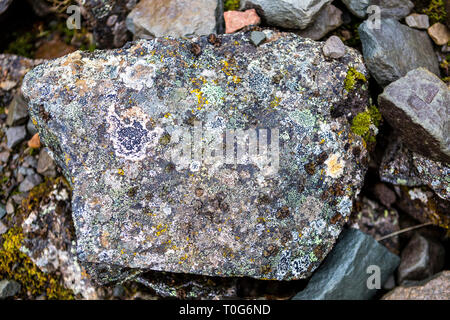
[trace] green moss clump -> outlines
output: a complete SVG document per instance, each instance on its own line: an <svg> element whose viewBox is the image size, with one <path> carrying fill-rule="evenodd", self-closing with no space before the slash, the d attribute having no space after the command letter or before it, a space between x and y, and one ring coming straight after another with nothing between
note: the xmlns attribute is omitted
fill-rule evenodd
<svg viewBox="0 0 450 320"><path fill-rule="evenodd" d="M445 23L447 12L446 12L444 0L431 0L431 1L428 7L422 10L422 13L428 15L432 24L435 23L439 22L441 23Z"/></svg>
<svg viewBox="0 0 450 320"><path fill-rule="evenodd" d="M240 5L240 0L225 0L224 5L224 11L237 10L239 9Z"/></svg>
<svg viewBox="0 0 450 320"><path fill-rule="evenodd" d="M350 67L348 70L346 77L344 81L344 88L349 92L355 89L355 86L358 80L360 80L364 82L368 82L365 76L354 68Z"/></svg>
<svg viewBox="0 0 450 320"><path fill-rule="evenodd" d="M15 227L9 230L6 234L2 235L3 239L3 247L0 251L0 278L5 278L12 279L20 283L22 287L21 294L30 294L35 296L40 295L45 292L48 299L53 299L70 300L74 298L72 291L63 287L58 280L43 272L35 265L29 257L20 250L24 237L23 233L21 228Z"/></svg>
<svg viewBox="0 0 450 320"><path fill-rule="evenodd" d="M377 127L381 124L382 118L381 114L378 109L374 106L370 106L367 110L356 115L353 119L351 128L352 132L362 137L367 144L376 142L376 138L371 129L372 124Z"/></svg>

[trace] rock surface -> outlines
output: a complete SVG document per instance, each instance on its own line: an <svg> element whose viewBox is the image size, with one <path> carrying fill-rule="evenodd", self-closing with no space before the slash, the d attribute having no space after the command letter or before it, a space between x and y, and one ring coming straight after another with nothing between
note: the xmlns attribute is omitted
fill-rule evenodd
<svg viewBox="0 0 450 320"><path fill-rule="evenodd" d="M419 68L409 72L403 77L388 85L378 99L380 110L384 117L395 130L399 132L402 140L407 148L413 151L421 154L431 159L445 163L450 163L450 120L448 116L450 113L450 91L444 82L443 82L436 76L424 68ZM418 137L420 137L420 141L418 144Z"/></svg>
<svg viewBox="0 0 450 320"><path fill-rule="evenodd" d="M26 130L25 126L19 126L15 127L11 127L6 130L7 143L7 147L11 150L13 148L26 138Z"/></svg>
<svg viewBox="0 0 450 320"><path fill-rule="evenodd" d="M127 28L134 34L135 38L142 38L146 39L165 36L182 37L189 37L214 33L223 33L224 29L223 10L223 1L213 0L169 0L165 1L155 0L141 0L130 13L126 20Z"/></svg>
<svg viewBox="0 0 450 320"><path fill-rule="evenodd" d="M425 280L419 282L409 283L409 284L397 287L393 290L382 297L383 300L450 300L450 271L442 271L442 272L431 277Z"/></svg>
<svg viewBox="0 0 450 320"><path fill-rule="evenodd" d="M331 36L325 43L323 48L323 52L325 56L336 59L344 56L346 51L346 47L340 38L336 36Z"/></svg>
<svg viewBox="0 0 450 320"><path fill-rule="evenodd" d="M96 0L75 0L82 9L81 12L84 18L93 30L93 34L97 47L102 48L106 48L121 47L130 39L125 20L129 12L133 9L137 2L137 0L104 0L100 1Z"/></svg>
<svg viewBox="0 0 450 320"><path fill-rule="evenodd" d="M21 288L20 284L13 280L1 280L0 283L0 299L4 299L6 298L15 296L19 292Z"/></svg>
<svg viewBox="0 0 450 320"><path fill-rule="evenodd" d="M79 259L87 264L126 267L223 276L245 276L274 279L294 279L308 277L330 250L351 210L352 200L360 190L367 164L367 153L361 138L352 133L346 117L331 117L330 110L333 105L344 104L349 111L368 104L366 86L355 86L351 93L362 100L346 101L345 80L350 67L367 77L362 58L355 50L348 48L345 56L338 60L325 60L322 51L323 44L291 34L272 32L269 40L255 48L247 33L219 36L221 46L212 45L209 37L180 40L165 38L137 42L122 50L89 53L79 52L48 62L28 73L22 88L29 103L30 113L37 125L42 142L53 151L54 157L73 187L73 215L78 237L77 250ZM234 152L229 149L227 164L222 163L220 143L226 130L258 128L260 145L266 142L271 151L261 147L257 158L251 153L234 161ZM198 133L199 123L205 127L203 141L216 148L216 159L203 154ZM193 147L185 128L196 129ZM185 151L186 157L179 157L182 148L193 151ZM247 144L240 135L240 149ZM356 101L362 105L351 106Z"/></svg>
<svg viewBox="0 0 450 320"><path fill-rule="evenodd" d="M243 12L237 11L228 11L224 12L225 28L226 26L225 33L233 33L247 26L254 25L259 25L261 21L260 17L257 14L255 9L250 9Z"/></svg>
<svg viewBox="0 0 450 320"><path fill-rule="evenodd" d="M426 68L435 74L439 76L439 66L434 52L432 43L426 32L413 29L406 26L393 19L381 19L381 29L371 29L366 21L361 24L358 29L362 44L365 61L371 73L375 79L381 86L385 86L405 75L410 71L422 67Z"/></svg>
<svg viewBox="0 0 450 320"><path fill-rule="evenodd" d="M241 0L241 9L246 9L255 8L258 14L267 25L291 29L304 29L313 22L316 16L325 5L331 3L331 0L304 0L300 1L284 0L275 1L271 0Z"/></svg>
<svg viewBox="0 0 450 320"><path fill-rule="evenodd" d="M318 40L322 38L331 31L337 28L342 25L342 11L336 7L330 4L324 7L319 13L312 24L305 29L296 33L301 36L315 40Z"/></svg>
<svg viewBox="0 0 450 320"><path fill-rule="evenodd" d="M448 201L450 200L450 183L447 178L450 174L450 166L444 164L440 162L434 161L411 151L407 149L399 138L392 140L387 147L380 166L379 172L381 180L396 185L400 185L412 187L427 185L440 197Z"/></svg>
<svg viewBox="0 0 450 320"><path fill-rule="evenodd" d="M6 11L11 3L12 3L13 0L0 0L0 15Z"/></svg>
<svg viewBox="0 0 450 320"><path fill-rule="evenodd" d="M450 32L448 28L444 25L440 23L436 23L427 29L428 33L433 40L437 45L446 45L450 40Z"/></svg>
<svg viewBox="0 0 450 320"><path fill-rule="evenodd" d="M341 0L353 14L360 18L364 18L367 14L367 10L369 6L374 5L379 6L381 10L381 16L384 18L389 18L400 19L408 15L414 6L412 2L408 0Z"/></svg>
<svg viewBox="0 0 450 320"><path fill-rule="evenodd" d="M377 290L368 288L368 279L372 273L367 271L369 267L374 265L380 267L380 286L385 282L394 271L398 265L400 261L399 257L391 253L374 239L360 231L355 229L348 229L341 234L336 245L319 268L313 275L306 288L295 296L293 300L366 300L371 298L375 294Z"/></svg>
<svg viewBox="0 0 450 320"><path fill-rule="evenodd" d="M423 14L417 14L415 13L410 15L405 18L405 21L409 27L420 29L428 29L430 25L429 24L429 18L427 15Z"/></svg>
<svg viewBox="0 0 450 320"><path fill-rule="evenodd" d="M401 262L398 269L398 275L397 279L400 284L407 280L422 280L429 277L443 269L445 261L445 248L438 242L424 237L417 233L416 233L403 250L401 256Z"/></svg>

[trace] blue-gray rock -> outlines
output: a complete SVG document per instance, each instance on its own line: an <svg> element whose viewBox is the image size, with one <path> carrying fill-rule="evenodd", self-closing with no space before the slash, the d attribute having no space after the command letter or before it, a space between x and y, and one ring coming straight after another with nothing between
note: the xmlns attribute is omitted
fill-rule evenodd
<svg viewBox="0 0 450 320"><path fill-rule="evenodd" d="M11 3L12 3L13 0L0 0L0 15L6 11Z"/></svg>
<svg viewBox="0 0 450 320"><path fill-rule="evenodd" d="M304 0L300 1L284 0L241 0L241 9L246 9L255 8L258 14L267 25L291 29L304 29L313 22L316 16L325 5L331 3L333 0Z"/></svg>
<svg viewBox="0 0 450 320"><path fill-rule="evenodd" d="M416 281L425 279L442 270L445 263L445 249L442 244L433 239L429 239L416 232L407 245L403 250L401 256L401 262L398 269L397 275L398 283L402 284L405 280L411 280Z"/></svg>
<svg viewBox="0 0 450 320"><path fill-rule="evenodd" d="M165 36L180 37L188 37L220 33L224 33L223 1L219 0L167 0L163 1L157 0L141 0L136 6L128 15L126 21L127 27L130 32L134 34L135 39L146 39Z"/></svg>
<svg viewBox="0 0 450 320"><path fill-rule="evenodd" d="M26 176L26 178L20 183L19 187L19 191L22 192L27 192L31 190L33 188L43 182L42 177L38 174L33 173Z"/></svg>
<svg viewBox="0 0 450 320"><path fill-rule="evenodd" d="M369 6L374 5L379 6L381 15L381 17L386 18L393 18L398 20L403 18L407 16L411 11L414 6L413 2L406 0L342 0L349 10L355 15L360 18L363 18L367 16L367 10Z"/></svg>
<svg viewBox="0 0 450 320"><path fill-rule="evenodd" d="M6 280L6 279L0 281L0 299L3 299L14 296L20 292L21 286L19 283L13 280Z"/></svg>
<svg viewBox="0 0 450 320"><path fill-rule="evenodd" d="M348 47L345 56L339 59L326 59L322 52L323 44L288 33L272 32L267 41L257 47L251 43L250 32L217 36L220 46L211 43L208 36L189 39L160 38L135 42L120 50L75 53L47 62L27 74L22 88L32 117L37 124L41 141L52 151L54 158L73 187L73 218L78 237L77 250L80 261L90 264L104 264L116 267L155 270L218 276L242 276L286 280L308 277L330 250L351 210L352 201L359 191L367 168L367 152L362 139L351 131L351 121L345 116L354 110L368 106L367 84L361 79L349 93L345 87L347 75L359 72L362 78L368 77L360 53ZM260 148L258 157L247 152L247 141L254 141L254 128L268 128L259 132ZM251 139L239 134L239 161L234 154L234 143L229 136L234 129L250 130ZM217 160L207 149L224 140L229 142L227 163L222 163L221 148L216 149ZM337 115L332 107L342 107L344 116ZM262 147L266 143L271 152Z"/></svg>
<svg viewBox="0 0 450 320"><path fill-rule="evenodd" d="M28 134L31 136L34 136L37 132L37 130L31 119L32 118L30 118L27 123L27 126L26 126Z"/></svg>
<svg viewBox="0 0 450 320"><path fill-rule="evenodd" d="M400 262L400 258L390 252L383 246L370 236L356 229L348 229L341 234L336 245L319 268L313 275L306 288L295 296L293 300L366 300L372 298L376 292L376 289L369 289L367 284L369 277L374 275L373 271L368 267L373 266L379 267L380 274L380 285L382 285L396 269Z"/></svg>
<svg viewBox="0 0 450 320"><path fill-rule="evenodd" d="M251 32L250 38L252 42L255 46L259 46L266 38L266 34L264 32L258 31L255 31Z"/></svg>
<svg viewBox="0 0 450 320"><path fill-rule="evenodd" d="M1 204L0 205L0 220L5 216L7 212L6 211L5 205Z"/></svg>
<svg viewBox="0 0 450 320"><path fill-rule="evenodd" d="M381 19L380 29L375 29L366 21L361 24L358 29L362 45L364 58L369 70L375 79L381 86L385 86L403 76L408 72L419 67L423 67L437 75L440 74L438 62L433 47L432 43L426 32L413 29L406 26L393 19Z"/></svg>
<svg viewBox="0 0 450 320"><path fill-rule="evenodd" d="M446 84L435 75L424 68L419 68L409 72L403 77L385 87L384 91L378 98L379 108L384 117L389 123L399 134L405 146L410 150L418 153L428 158L445 163L450 163L450 91Z"/></svg>
<svg viewBox="0 0 450 320"><path fill-rule="evenodd" d="M7 129L6 128L7 146L10 150L11 149L13 148L25 139L27 133L26 130L25 126L19 126L15 127L11 127Z"/></svg>

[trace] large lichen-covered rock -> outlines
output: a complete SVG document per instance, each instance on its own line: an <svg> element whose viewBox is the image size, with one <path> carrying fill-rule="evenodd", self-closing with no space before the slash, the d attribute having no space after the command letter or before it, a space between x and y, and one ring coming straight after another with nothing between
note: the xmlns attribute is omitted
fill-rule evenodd
<svg viewBox="0 0 450 320"><path fill-rule="evenodd" d="M53 152L54 157L73 187L73 215L78 241L78 259L87 264L221 276L245 276L268 279L294 279L308 277L330 250L351 210L353 199L359 192L368 161L362 138L352 133L347 111L339 117L330 116L334 106L346 104L350 110L357 110L351 103L368 104L367 87L362 83L353 87L350 100L344 83L350 68L368 77L361 55L349 47L345 56L338 60L326 60L322 52L323 44L291 34L267 31L267 40L257 47L250 42L250 33L179 40L167 37L140 41L115 51L77 52L46 63L27 74L22 88L33 120L37 125L41 139ZM231 137L234 130L247 130L250 140L259 139L259 150L241 151L248 141L239 133L236 147ZM220 155L224 138L230 147L226 154L232 162L222 163ZM201 150L212 145L218 145L212 158ZM186 129L192 130L191 135L182 135ZM235 152L243 155L236 163ZM176 157L181 148L184 157ZM201 123L203 131L196 131Z"/></svg>

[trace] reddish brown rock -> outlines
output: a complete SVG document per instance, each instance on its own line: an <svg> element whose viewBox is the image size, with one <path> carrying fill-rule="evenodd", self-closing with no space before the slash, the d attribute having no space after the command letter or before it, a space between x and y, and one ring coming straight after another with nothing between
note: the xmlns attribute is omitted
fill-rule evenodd
<svg viewBox="0 0 450 320"><path fill-rule="evenodd" d="M382 297L382 300L450 300L450 271L444 271L426 280L412 284L398 287L388 293Z"/></svg>
<svg viewBox="0 0 450 320"><path fill-rule="evenodd" d="M67 44L61 40L59 36L56 36L51 40L43 43L37 50L35 56L36 59L52 59L56 58L61 57L72 52L76 51L76 48L72 46Z"/></svg>
<svg viewBox="0 0 450 320"><path fill-rule="evenodd" d="M260 25L261 20L257 13L255 9L250 9L243 12L237 11L226 11L224 14L225 23L226 27L226 33L233 33L247 26L252 25Z"/></svg>
<svg viewBox="0 0 450 320"><path fill-rule="evenodd" d="M40 141L39 134L37 133L28 141L28 145L30 148L37 149L41 147L41 143Z"/></svg>

